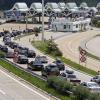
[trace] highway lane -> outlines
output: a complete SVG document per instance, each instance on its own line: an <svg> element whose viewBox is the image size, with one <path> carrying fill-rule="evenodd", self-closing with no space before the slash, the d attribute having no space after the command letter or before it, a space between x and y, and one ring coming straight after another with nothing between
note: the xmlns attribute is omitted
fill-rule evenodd
<svg viewBox="0 0 100 100"><path fill-rule="evenodd" d="M54 99L43 93L32 86L31 86L25 82L23 81L21 81L23 80L19 78L14 76L8 72L5 71L1 69L1 66L0 69L0 100L54 100Z"/></svg>

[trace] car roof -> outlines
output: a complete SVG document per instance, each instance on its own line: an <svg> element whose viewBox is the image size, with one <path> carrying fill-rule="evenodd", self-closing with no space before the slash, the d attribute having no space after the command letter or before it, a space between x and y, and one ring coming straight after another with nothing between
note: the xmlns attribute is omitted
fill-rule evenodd
<svg viewBox="0 0 100 100"><path fill-rule="evenodd" d="M88 84L95 83L96 85L96 82L84 82Z"/></svg>

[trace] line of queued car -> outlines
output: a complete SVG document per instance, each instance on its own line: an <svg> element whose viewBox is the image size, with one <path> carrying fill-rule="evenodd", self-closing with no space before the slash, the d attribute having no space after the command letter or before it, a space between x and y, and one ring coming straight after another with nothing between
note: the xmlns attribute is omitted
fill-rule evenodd
<svg viewBox="0 0 100 100"><path fill-rule="evenodd" d="M81 80L77 78L75 74L74 75L74 71L66 69L65 70L65 66L64 64L61 60L57 58L56 60L49 64L48 61L47 57L45 56L41 56L36 54L34 50L30 50L29 48L21 46L17 43L10 40L13 35L12 35L9 33L3 36L3 40L5 45L0 45L0 50L1 50L6 53L6 58L13 58L15 63L23 64L27 64L27 68L28 70L37 71L41 71L41 75L44 77L48 77L50 75L55 75L59 76L59 75L64 79L67 81L69 81L76 85L79 84L84 87L85 87L91 91L91 92L96 93L100 93L100 86L97 84L100 84L100 75L98 75L92 78L90 82L82 82L81 84ZM35 59L31 61L29 61L28 57L29 58ZM13 50L9 50L10 47ZM21 34L22 33L16 35L16 36ZM15 55L16 53L17 51L17 55ZM13 32L15 32L14 30Z"/></svg>
<svg viewBox="0 0 100 100"><path fill-rule="evenodd" d="M63 74L60 72L65 70L65 66L63 62L59 59L57 59L51 63L49 64L48 65L48 60L46 56L41 56L39 55L37 56L34 50L30 50L30 49L19 45L18 43L11 41L11 37L13 37L9 34L5 34L7 35L4 35L3 39L4 43L6 46L7 49L7 46L11 48L12 49L14 50L12 51L8 50L6 53L6 58L14 58L14 52L17 52L18 54L15 59L14 62L16 63L23 64L27 64L27 68L30 70L35 71L41 71L42 76L47 77L50 75L60 75L65 78L65 76L61 75ZM66 77L67 80L70 78L70 80L68 81L75 82L81 82L80 80L76 78L76 75L75 75L71 73L71 75L69 76L74 76L74 77ZM33 60L29 62L28 58L34 58L34 62ZM73 78L74 81L72 81L72 78ZM67 70L64 72L68 72ZM18 35L20 35L19 33ZM68 74L70 74L69 72Z"/></svg>

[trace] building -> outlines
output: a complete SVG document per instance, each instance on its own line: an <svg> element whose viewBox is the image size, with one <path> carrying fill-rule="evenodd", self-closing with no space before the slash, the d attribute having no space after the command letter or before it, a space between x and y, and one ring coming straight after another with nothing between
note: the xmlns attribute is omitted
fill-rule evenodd
<svg viewBox="0 0 100 100"><path fill-rule="evenodd" d="M57 31L68 32L72 32L85 31L89 29L90 28L90 24L91 20L90 18L83 19L85 18L70 19L69 17L69 19L63 18L58 18L56 19L52 19L52 21L50 25L51 30L53 31Z"/></svg>
<svg viewBox="0 0 100 100"><path fill-rule="evenodd" d="M13 7L9 10L6 10L4 13L5 17L7 21L12 20L20 20L24 18L25 18L26 15L29 11L29 9L26 3L22 2L21 3L17 2L19 3L15 3Z"/></svg>

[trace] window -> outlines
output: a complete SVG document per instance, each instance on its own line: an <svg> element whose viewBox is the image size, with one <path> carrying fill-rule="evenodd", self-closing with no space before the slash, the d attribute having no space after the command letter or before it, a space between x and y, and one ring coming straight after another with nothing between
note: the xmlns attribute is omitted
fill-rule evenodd
<svg viewBox="0 0 100 100"><path fill-rule="evenodd" d="M64 25L64 29L66 29L66 25Z"/></svg>
<svg viewBox="0 0 100 100"><path fill-rule="evenodd" d="M69 28L70 30L70 26L69 24Z"/></svg>
<svg viewBox="0 0 100 100"><path fill-rule="evenodd" d="M76 28L78 28L78 24L76 24Z"/></svg>

